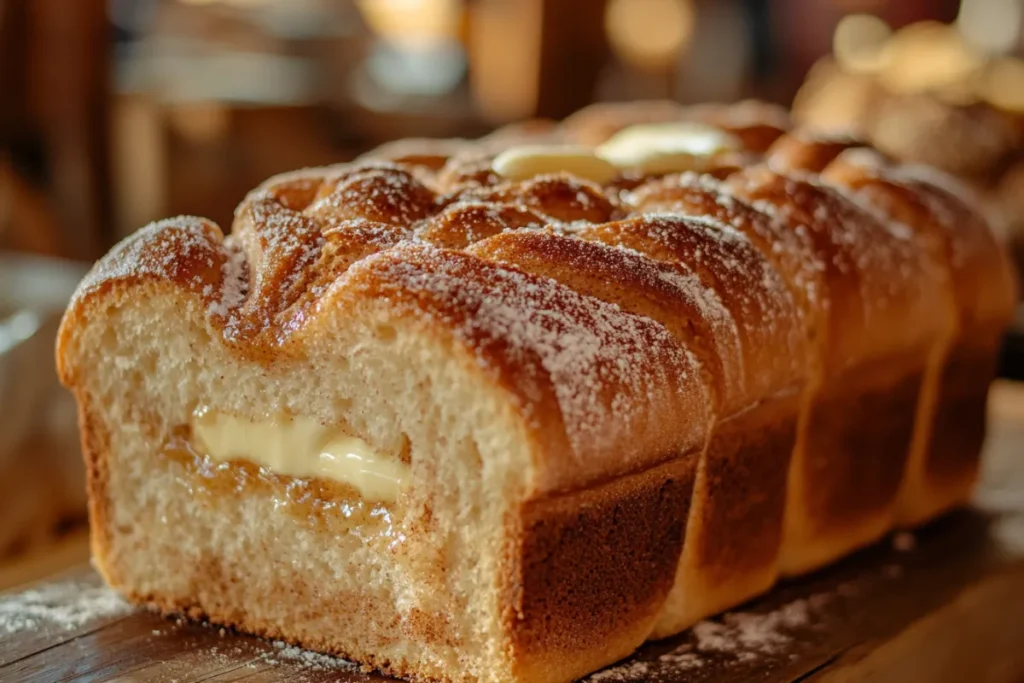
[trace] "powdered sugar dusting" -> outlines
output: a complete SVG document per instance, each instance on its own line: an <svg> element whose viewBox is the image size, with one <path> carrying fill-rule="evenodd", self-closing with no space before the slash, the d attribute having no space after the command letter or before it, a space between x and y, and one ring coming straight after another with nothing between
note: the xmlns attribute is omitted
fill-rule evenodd
<svg viewBox="0 0 1024 683"><path fill-rule="evenodd" d="M232 235L225 239L224 245L228 252L228 256L222 267L222 285L220 296L212 300L209 306L210 313L225 318L244 302L249 290L248 272L245 254Z"/></svg>
<svg viewBox="0 0 1024 683"><path fill-rule="evenodd" d="M593 674L586 679L589 683L599 683L603 682L612 683L622 681L638 680L650 673L651 666L646 661L632 661L617 667L615 667Z"/></svg>
<svg viewBox="0 0 1024 683"><path fill-rule="evenodd" d="M222 257L218 243L222 236L217 226L208 220L191 216L178 216L149 224L123 240L101 259L79 285L72 300L72 306L103 283L121 281L133 281L148 277L175 281L191 291L202 292L210 283L205 277Z"/></svg>
<svg viewBox="0 0 1024 683"><path fill-rule="evenodd" d="M40 588L0 597L0 634L11 635L27 631L35 631L44 629L70 631L102 619L128 613L131 608L120 596L108 587L77 581L55 582Z"/></svg>
<svg viewBox="0 0 1024 683"><path fill-rule="evenodd" d="M658 211L697 217L712 217L745 235L769 259L778 266L780 274L787 279L792 296L807 309L814 309L819 299L816 257L800 235L784 226L773 215L775 210L770 205L759 210L731 194L727 185L710 176L687 172L646 183L637 189L628 197L631 204L646 212Z"/></svg>
<svg viewBox="0 0 1024 683"><path fill-rule="evenodd" d="M728 355L728 347L720 346L727 386L736 399L729 399L731 410L746 406L750 396L762 397L775 391L803 372L804 331L799 310L785 282L771 263L760 253L743 233L711 217L683 217L669 213L654 213L626 220L621 230L641 238L644 246L636 245L655 257L686 268L700 279L708 301L714 300L720 307L722 320L728 323L741 351L734 356ZM778 347L789 349L786 353L778 353Z"/></svg>
<svg viewBox="0 0 1024 683"><path fill-rule="evenodd" d="M359 665L343 659L297 647L281 641L272 641L274 652L263 654L258 661L268 664L296 664L308 670L317 671L343 671L354 672L360 669Z"/></svg>
<svg viewBox="0 0 1024 683"><path fill-rule="evenodd" d="M816 594L807 598L794 600L766 613L727 612L721 619L701 621L690 630L687 640L673 649L655 656L648 656L614 665L585 679L588 683L607 682L623 683L646 680L686 680L686 676L714 663L717 670L728 666L728 662L750 665L785 657L801 634L816 627L815 615L825 609L834 597L830 594Z"/></svg>
<svg viewBox="0 0 1024 683"><path fill-rule="evenodd" d="M694 361L661 326L648 319L624 313L618 306L580 295L550 279L527 275L511 268L485 264L475 258L425 246L407 244L395 248L371 266L378 271L371 281L396 305L405 296L415 301L413 312L446 319L469 348L474 349L482 366L489 369L495 358L506 358L517 369L510 377L526 400L525 412L538 421L548 386L553 390L572 452L581 460L588 457L613 458L619 468L629 462L631 443L615 442L626 451L612 453L610 439L619 438L622 424L648 425L648 429L661 430L661 425L650 415L694 379Z"/></svg>

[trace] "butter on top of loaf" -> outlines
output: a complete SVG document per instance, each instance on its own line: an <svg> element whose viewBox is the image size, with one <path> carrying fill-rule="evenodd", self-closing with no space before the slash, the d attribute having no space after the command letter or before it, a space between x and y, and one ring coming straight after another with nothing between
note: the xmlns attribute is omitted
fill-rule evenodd
<svg viewBox="0 0 1024 683"><path fill-rule="evenodd" d="M726 155L741 152L744 145L739 138L718 127L693 121L677 121L630 126L616 133L597 147L557 144L528 144L511 147L496 156L492 163L493 170L502 177L514 180L521 180L547 173L564 172L601 184L606 184L625 171L653 174L706 170Z"/></svg>
<svg viewBox="0 0 1024 683"><path fill-rule="evenodd" d="M505 178L516 179L524 179L547 173L563 171L602 184L610 181L618 175L618 169L610 162L602 158L586 147L561 145L523 145L510 148L496 156L492 164L495 171Z"/></svg>
<svg viewBox="0 0 1024 683"><path fill-rule="evenodd" d="M634 169L646 173L665 173L704 170L710 163L723 155L742 151L743 145L737 137L717 127L692 121L683 121L631 126L620 131L596 148L596 154L621 169Z"/></svg>
<svg viewBox="0 0 1024 683"><path fill-rule="evenodd" d="M396 500L403 484L409 480L409 466L399 460L380 454L361 439L347 434L335 427L326 427L313 419L301 416L284 416L257 421L235 416L201 405L193 414L192 426L196 448L216 461L245 460L278 475L335 481L351 486L365 499L388 502Z"/></svg>

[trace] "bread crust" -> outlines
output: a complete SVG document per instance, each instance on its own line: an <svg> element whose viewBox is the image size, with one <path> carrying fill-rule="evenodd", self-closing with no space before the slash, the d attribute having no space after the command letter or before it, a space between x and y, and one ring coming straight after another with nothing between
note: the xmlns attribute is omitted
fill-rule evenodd
<svg viewBox="0 0 1024 683"><path fill-rule="evenodd" d="M699 452L686 454L655 469L619 479L594 489L526 503L517 522L518 536L508 561L505 588L506 617L516 658L516 675L523 680L570 680L625 657L647 638L673 581L683 543Z"/></svg>
<svg viewBox="0 0 1024 683"><path fill-rule="evenodd" d="M947 307L945 328L932 352L931 367L924 381L915 434L902 484L897 514L899 524L917 524L968 500L977 475L984 436L985 409L988 387L997 370L995 364L1002 335L1013 314L1015 298L1011 272L989 230L979 221L979 213L925 174L891 166L877 155L863 150L855 154L838 154L825 170L825 178L865 197L891 218L912 229L932 255L942 275L935 294Z"/></svg>

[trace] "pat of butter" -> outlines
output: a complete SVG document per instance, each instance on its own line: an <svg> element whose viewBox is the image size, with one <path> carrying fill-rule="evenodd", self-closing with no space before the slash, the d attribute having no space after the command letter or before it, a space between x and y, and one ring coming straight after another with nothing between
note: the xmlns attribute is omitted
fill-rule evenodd
<svg viewBox="0 0 1024 683"><path fill-rule="evenodd" d="M635 169L645 173L663 173L706 170L714 159L722 154L742 150L742 143L738 138L716 127L696 122L672 122L667 123L636 125L619 131L596 149L596 154L622 169Z"/></svg>
<svg viewBox="0 0 1024 683"><path fill-rule="evenodd" d="M608 161L599 157L589 148L572 145L525 145L511 148L498 155L492 162L492 167L499 175L514 180L521 180L547 173L566 172L599 184L610 182L619 174L618 169Z"/></svg>
<svg viewBox="0 0 1024 683"><path fill-rule="evenodd" d="M282 417L256 422L201 406L193 414L192 428L197 447L212 458L220 461L245 460L276 474L304 478L320 478L341 482L355 488L364 498L380 501L395 501L402 485L409 477L409 467L397 459L383 457L362 440L306 417Z"/></svg>

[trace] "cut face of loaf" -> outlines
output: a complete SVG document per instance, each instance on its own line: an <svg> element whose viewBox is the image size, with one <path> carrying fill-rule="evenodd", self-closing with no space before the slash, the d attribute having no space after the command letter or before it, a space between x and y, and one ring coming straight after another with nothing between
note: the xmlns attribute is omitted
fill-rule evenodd
<svg viewBox="0 0 1024 683"><path fill-rule="evenodd" d="M61 339L63 376L78 392L89 463L95 551L103 575L135 600L338 653L402 675L474 680L568 680L626 655L646 638L674 576L707 415L703 384L692 356L658 325L548 281L454 252L410 244L361 260L307 304L297 303L276 316L276 338L248 331L241 318L221 316L224 296L258 289L213 225L178 220L142 232L107 259L84 285ZM205 456L190 427L198 405L251 421L302 416L361 439L383 458L404 463L408 473L395 500L370 500L346 484L296 481L235 462L222 466ZM272 315L270 308L252 308L251 315Z"/></svg>
<svg viewBox="0 0 1024 683"><path fill-rule="evenodd" d="M154 224L115 248L83 283L64 320L58 350L62 379L78 396L87 461L96 561L109 582L133 600L348 657L399 676L466 681L568 681L625 656L646 639L666 636L768 589L779 573L804 572L878 538L899 521L917 521L964 500L977 458L942 454L931 435L943 410L977 416L1013 293L1007 279L978 277L1002 264L1000 251L970 208L934 180L904 169L843 172L848 147L786 132L785 118L749 104L683 110L672 105L596 108L556 127L538 124L499 132L484 141L402 142L348 164L274 177L244 199L228 238L212 223L184 217ZM596 142L637 121L684 122L684 127L634 131L643 148L604 147L608 158L566 143Z"/></svg>

